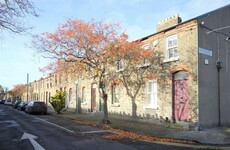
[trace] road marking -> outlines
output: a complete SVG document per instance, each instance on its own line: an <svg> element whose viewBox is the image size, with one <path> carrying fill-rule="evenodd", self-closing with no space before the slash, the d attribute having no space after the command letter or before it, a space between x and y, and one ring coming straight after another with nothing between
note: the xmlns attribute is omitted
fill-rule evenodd
<svg viewBox="0 0 230 150"><path fill-rule="evenodd" d="M76 133L75 132L64 127L60 126L56 124L45 120L37 117L35 117L35 118L44 122L48 124L50 124L57 127L72 133Z"/></svg>
<svg viewBox="0 0 230 150"><path fill-rule="evenodd" d="M45 150L42 146L37 143L34 139L37 139L38 137L31 134L26 133L25 132L21 138L21 140L28 139L29 139L29 140L33 146L35 150Z"/></svg>

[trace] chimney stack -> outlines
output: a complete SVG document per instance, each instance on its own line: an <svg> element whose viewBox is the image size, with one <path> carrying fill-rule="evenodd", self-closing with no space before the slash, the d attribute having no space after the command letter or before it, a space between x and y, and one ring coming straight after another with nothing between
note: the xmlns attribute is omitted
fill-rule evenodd
<svg viewBox="0 0 230 150"><path fill-rule="evenodd" d="M159 22L156 27L157 32L161 31L168 28L176 25L182 22L182 20L179 16L178 14L171 16Z"/></svg>

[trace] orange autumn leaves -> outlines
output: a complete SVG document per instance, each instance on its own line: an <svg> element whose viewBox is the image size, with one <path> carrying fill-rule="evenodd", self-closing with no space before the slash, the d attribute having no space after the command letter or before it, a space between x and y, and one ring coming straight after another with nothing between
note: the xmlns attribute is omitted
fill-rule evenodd
<svg viewBox="0 0 230 150"><path fill-rule="evenodd" d="M196 142L195 141L179 139L169 138L157 137L145 135L139 134L132 132L122 130L118 129L114 129L108 126L103 126L101 127L105 130L108 130L112 132L112 134L102 136L102 138L112 140L118 140L122 139L127 138L138 140L142 140L152 142L170 142L175 143L192 144L196 144ZM96 127L97 125L94 123L89 122L85 121L75 120L74 122L78 124L92 126Z"/></svg>
<svg viewBox="0 0 230 150"><path fill-rule="evenodd" d="M129 61L129 62L137 65L141 65L140 64L142 60L143 59L150 59L152 55L153 51L152 49L144 49L142 46L144 45L140 41L130 42L123 40L119 42L117 45L118 48L113 50L112 52L116 59L130 60Z"/></svg>
<svg viewBox="0 0 230 150"><path fill-rule="evenodd" d="M114 62L119 59L128 59L132 60L131 63L140 63L142 58L150 58L153 50L147 49L143 49L142 46L143 45L140 41L130 42L128 41L128 37L125 33L120 31L120 25L118 24L104 23L100 21L98 22L91 20L87 22L83 20L69 20L64 24L59 26L54 33L50 33L46 32L36 36L34 38L32 45L42 56L54 60L54 63L58 64L59 61L72 63L78 62L77 65L68 65L68 67L79 67L82 63L81 67L85 65L96 69L97 70L103 70L102 67L109 64L113 65ZM55 64L52 64L42 69L43 71L47 70L51 70L56 71L57 68L64 65L56 65L58 67L52 67ZM75 70L78 68L74 68Z"/></svg>
<svg viewBox="0 0 230 150"><path fill-rule="evenodd" d="M11 94L9 95L16 96L22 96L22 95L26 90L26 85L22 84L18 84L13 86L15 87L7 93Z"/></svg>
<svg viewBox="0 0 230 150"><path fill-rule="evenodd" d="M196 142L188 140L175 139L171 138L163 138L151 136L138 134L136 133L125 131L117 129L114 129L110 128L110 131L114 132L116 134L110 135L106 135L101 138L112 140L117 140L127 138L138 140L142 140L152 142L170 142L175 143L192 144L196 144Z"/></svg>

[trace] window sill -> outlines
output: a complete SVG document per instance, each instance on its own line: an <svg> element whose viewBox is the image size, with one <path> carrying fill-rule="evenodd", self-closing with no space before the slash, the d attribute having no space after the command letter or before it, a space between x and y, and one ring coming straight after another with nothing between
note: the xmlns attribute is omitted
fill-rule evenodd
<svg viewBox="0 0 230 150"><path fill-rule="evenodd" d="M121 72L125 70L123 69L119 69L121 70L116 70L116 72Z"/></svg>
<svg viewBox="0 0 230 150"><path fill-rule="evenodd" d="M142 68L150 66L150 63L146 63L148 64L142 64L138 66L138 68Z"/></svg>
<svg viewBox="0 0 230 150"><path fill-rule="evenodd" d="M87 102L82 102L81 105L87 105Z"/></svg>
<svg viewBox="0 0 230 150"><path fill-rule="evenodd" d="M165 58L163 61L163 63L165 63L174 61L178 61L179 59L179 57L174 57L172 58Z"/></svg>
<svg viewBox="0 0 230 150"><path fill-rule="evenodd" d="M146 109L157 110L158 110L158 107L148 106L143 107Z"/></svg>
<svg viewBox="0 0 230 150"><path fill-rule="evenodd" d="M114 103L116 104L112 104L112 107L120 107L120 104L118 103Z"/></svg>

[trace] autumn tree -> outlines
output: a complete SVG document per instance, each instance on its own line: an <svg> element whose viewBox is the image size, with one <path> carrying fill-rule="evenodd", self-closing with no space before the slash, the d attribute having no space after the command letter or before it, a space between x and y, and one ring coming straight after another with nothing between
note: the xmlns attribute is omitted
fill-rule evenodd
<svg viewBox="0 0 230 150"><path fill-rule="evenodd" d="M35 10L34 5L30 0L1 0L0 5L0 29L3 30L7 30L16 33L22 33L26 32L29 28L28 26L27 28L21 19L25 18L26 15L32 15L37 17L38 16Z"/></svg>
<svg viewBox="0 0 230 150"><path fill-rule="evenodd" d="M103 114L102 123L109 123L108 115L107 100L108 96L107 92L107 88L110 82L113 78L110 74L110 69L109 64L111 64L113 56L113 52L112 51L116 50L116 44L127 36L123 33L119 33L118 31L120 28L118 24L109 24L101 22L97 22L93 20L86 22L82 20L69 20L64 24L59 26L56 32L52 33L44 33L40 35L36 36L33 42L33 46L43 57L53 59L58 66L64 66L59 64L61 64L66 62L71 69L76 71L85 75L89 75L94 81L92 82L97 83L99 89L99 94L103 102ZM50 68L58 68L56 67L47 67Z"/></svg>
<svg viewBox="0 0 230 150"><path fill-rule="evenodd" d="M144 44L140 41L129 42L126 40L122 40L121 42L117 44L117 49L114 53L114 61L116 61L117 68L114 73L116 76L115 81L114 79L114 84L118 84L122 83L125 89L128 96L130 97L132 105L132 117L135 118L137 117L136 111L137 109L136 98L139 93L140 90L145 83L146 81L147 76L152 73L150 68L150 64L152 64L154 59L156 61L160 60L158 55L152 48L148 47L144 47ZM155 57L153 60L153 56Z"/></svg>
<svg viewBox="0 0 230 150"><path fill-rule="evenodd" d="M136 99L141 90L146 83L147 80L153 80L151 79L157 80L157 82L165 81L165 78L167 78L167 74L170 74L166 71L169 70L169 64L162 64L164 58L164 54L157 50L155 46L153 45L151 41L146 42L141 40L137 40L132 42L127 42L127 37L123 37L124 39L119 41L116 45L116 49L113 53L113 59L116 63L117 68L113 71L115 77L113 83L114 84L119 84L121 83L124 87L126 91L127 95L130 99L132 104L132 117L135 118L137 117L137 108Z"/></svg>
<svg viewBox="0 0 230 150"><path fill-rule="evenodd" d="M0 87L0 93L4 93L4 88L1 84Z"/></svg>
<svg viewBox="0 0 230 150"><path fill-rule="evenodd" d="M26 90L26 85L24 84L18 84L13 86L15 87L11 90L7 92L12 96L16 98L19 98L20 99L24 92L25 94Z"/></svg>
<svg viewBox="0 0 230 150"><path fill-rule="evenodd" d="M8 90L9 89L5 88L0 84L0 99L2 100L6 94Z"/></svg>

